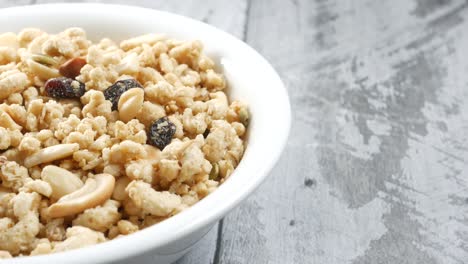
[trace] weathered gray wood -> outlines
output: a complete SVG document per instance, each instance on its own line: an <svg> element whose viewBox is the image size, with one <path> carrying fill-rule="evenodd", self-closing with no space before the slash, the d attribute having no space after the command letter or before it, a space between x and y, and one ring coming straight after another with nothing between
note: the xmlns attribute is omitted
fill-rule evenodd
<svg viewBox="0 0 468 264"><path fill-rule="evenodd" d="M247 41L266 56L280 72L290 92L294 115L293 127L287 150L269 180L245 203L224 220L220 263L371 263L466 263L468 259L467 186L466 173L467 167L468 97L466 92L468 63L468 14L465 1L306 1L280 1L254 0L250 9ZM275 14L271 10L282 10Z"/></svg>
<svg viewBox="0 0 468 264"><path fill-rule="evenodd" d="M279 72L289 90L294 116L294 121L288 146L280 161L268 179L250 199L225 218L222 233L222 241L220 249L220 263L248 263L254 261L259 264L268 263L333 263L328 261L313 262L313 256L318 254L327 255L331 253L314 251L313 238L320 236L310 231L321 228L314 224L315 213L318 213L317 200L321 192L318 188L321 184L317 176L317 167L313 160L315 151L312 130L314 120L308 116L319 112L311 108L310 95L313 91L313 79L308 68L312 66L312 52L313 34L316 29L312 27L313 17L311 1L269 1L252 1L249 11L249 18L247 28L246 41L270 60ZM273 13L273 9L282 11ZM307 187L303 184L307 180Z"/></svg>
<svg viewBox="0 0 468 264"><path fill-rule="evenodd" d="M179 260L175 264L197 264L201 263L206 264L214 263L214 259L216 252L216 243L218 235L218 223L213 228L192 250Z"/></svg>

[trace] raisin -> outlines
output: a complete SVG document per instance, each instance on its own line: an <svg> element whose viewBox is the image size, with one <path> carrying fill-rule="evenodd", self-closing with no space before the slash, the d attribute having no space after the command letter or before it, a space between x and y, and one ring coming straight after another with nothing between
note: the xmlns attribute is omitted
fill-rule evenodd
<svg viewBox="0 0 468 264"><path fill-rule="evenodd" d="M87 63L85 59L77 57L78 58L73 58L67 61L63 64L61 65L59 69L59 73L63 76L70 78L74 78L73 79L79 75L80 75L81 68Z"/></svg>
<svg viewBox="0 0 468 264"><path fill-rule="evenodd" d="M143 88L141 84L139 84L136 80L132 79L124 79L126 80L121 80L116 82L110 86L104 91L104 95L106 99L112 102L112 110L117 110L120 97L123 93L132 88L137 88L135 87Z"/></svg>
<svg viewBox="0 0 468 264"><path fill-rule="evenodd" d="M47 96L55 98L80 98L85 92L85 84L76 80L64 77L60 77L58 78L53 78L48 80L45 84L45 92Z"/></svg>
<svg viewBox="0 0 468 264"><path fill-rule="evenodd" d="M208 134L209 136L210 130L208 128L204 131L203 136L205 138L207 138Z"/></svg>
<svg viewBox="0 0 468 264"><path fill-rule="evenodd" d="M170 143L176 131L176 127L167 117L163 117L153 122L149 128L148 135L149 144L153 145L162 150Z"/></svg>

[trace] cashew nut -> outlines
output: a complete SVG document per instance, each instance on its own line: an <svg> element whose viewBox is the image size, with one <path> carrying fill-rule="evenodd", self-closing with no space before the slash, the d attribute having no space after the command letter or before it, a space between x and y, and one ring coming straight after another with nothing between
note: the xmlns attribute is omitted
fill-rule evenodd
<svg viewBox="0 0 468 264"><path fill-rule="evenodd" d="M56 203L51 205L48 209L49 216L54 218L72 215L83 212L85 210L102 204L111 197L115 184L115 180L113 176L109 174L99 174L92 178L88 178L83 187L76 191L60 198Z"/></svg>
<svg viewBox="0 0 468 264"><path fill-rule="evenodd" d="M78 143L72 143L70 144L62 144L56 145L42 149L39 151L28 157L24 161L24 166L29 168L39 164L49 162L60 159L64 158L71 155L80 148Z"/></svg>
<svg viewBox="0 0 468 264"><path fill-rule="evenodd" d="M57 200L66 195L75 191L79 189L83 186L83 183L79 177L67 170L53 165L49 165L44 167L41 173L41 178L45 181L49 183L52 188L51 198Z"/></svg>
<svg viewBox="0 0 468 264"><path fill-rule="evenodd" d="M144 97L144 90L140 88L132 88L122 94L118 102L119 117L123 122L127 122L136 117L136 116L141 109L143 105Z"/></svg>

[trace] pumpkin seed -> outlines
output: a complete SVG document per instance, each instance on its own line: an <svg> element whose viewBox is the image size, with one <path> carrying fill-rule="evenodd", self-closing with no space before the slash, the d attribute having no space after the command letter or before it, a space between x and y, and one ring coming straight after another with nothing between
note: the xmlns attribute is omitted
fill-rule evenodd
<svg viewBox="0 0 468 264"><path fill-rule="evenodd" d="M58 62L53 58L47 55L41 54L33 54L31 57L32 60L43 65L48 66L54 66L58 64Z"/></svg>
<svg viewBox="0 0 468 264"><path fill-rule="evenodd" d="M212 168L209 175L209 179L212 180L217 180L219 176L219 172L220 172L218 163L213 163L212 166Z"/></svg>
<svg viewBox="0 0 468 264"><path fill-rule="evenodd" d="M242 124L246 127L248 126L249 120L249 113L247 109L245 108L241 108L239 111L239 119Z"/></svg>

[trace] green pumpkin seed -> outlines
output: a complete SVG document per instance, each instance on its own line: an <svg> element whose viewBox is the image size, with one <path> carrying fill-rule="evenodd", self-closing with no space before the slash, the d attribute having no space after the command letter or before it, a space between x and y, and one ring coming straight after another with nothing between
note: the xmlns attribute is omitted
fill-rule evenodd
<svg viewBox="0 0 468 264"><path fill-rule="evenodd" d="M212 166L212 168L209 175L209 179L212 180L217 180L219 176L219 165L217 163L213 163Z"/></svg>
<svg viewBox="0 0 468 264"><path fill-rule="evenodd" d="M31 57L32 60L43 65L48 66L54 66L58 64L58 62L53 58L47 55L41 54L33 54Z"/></svg>
<svg viewBox="0 0 468 264"><path fill-rule="evenodd" d="M249 113L247 109L245 108L241 108L239 111L239 119L242 124L246 127L248 126L249 120Z"/></svg>

